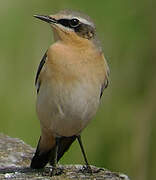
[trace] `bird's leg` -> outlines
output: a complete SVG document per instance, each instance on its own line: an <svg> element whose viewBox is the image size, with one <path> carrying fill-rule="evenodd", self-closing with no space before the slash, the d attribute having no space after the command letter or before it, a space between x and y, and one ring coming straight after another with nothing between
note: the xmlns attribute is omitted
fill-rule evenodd
<svg viewBox="0 0 156 180"><path fill-rule="evenodd" d="M82 153L86 164L86 169L84 170L88 170L86 171L92 174L92 170L89 164L84 150L82 142L81 137L79 134L77 137Z"/></svg>
<svg viewBox="0 0 156 180"><path fill-rule="evenodd" d="M56 175L60 175L62 173L61 169L58 168L58 164L57 160L58 150L60 139L58 136L56 139L56 145L54 151L54 161L51 174L49 175L53 176Z"/></svg>
<svg viewBox="0 0 156 180"><path fill-rule="evenodd" d="M53 167L57 167L57 156L59 143L59 138L56 138L56 146L54 152L54 162Z"/></svg>

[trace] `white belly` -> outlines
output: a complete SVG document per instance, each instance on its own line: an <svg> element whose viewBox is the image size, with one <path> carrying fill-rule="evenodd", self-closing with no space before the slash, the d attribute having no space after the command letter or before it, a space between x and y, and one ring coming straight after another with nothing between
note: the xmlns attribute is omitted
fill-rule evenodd
<svg viewBox="0 0 156 180"><path fill-rule="evenodd" d="M95 114L97 110L99 103L99 101L100 87L92 87L92 84L88 84L88 86L85 82L83 85L78 82L73 85L73 83L71 87L70 83L66 89L63 84L57 85L57 87L51 84L45 84L40 87L40 90L37 99L37 113L40 120L41 124L42 127L50 129L56 136L70 136L77 135L84 129Z"/></svg>

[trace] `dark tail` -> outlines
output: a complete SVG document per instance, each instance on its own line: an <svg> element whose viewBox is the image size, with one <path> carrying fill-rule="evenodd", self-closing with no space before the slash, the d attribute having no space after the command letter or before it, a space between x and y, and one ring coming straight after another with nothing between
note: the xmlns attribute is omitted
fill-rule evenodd
<svg viewBox="0 0 156 180"><path fill-rule="evenodd" d="M36 150L35 154L32 159L30 167L34 169L40 169L44 167L49 161L51 152L51 149L47 151L41 151L40 149L40 145L41 137L40 137Z"/></svg>
<svg viewBox="0 0 156 180"><path fill-rule="evenodd" d="M54 154L56 146L56 143L50 150L41 152L40 149L40 142L41 138L40 138L35 154L33 158L32 159L30 167L34 169L39 169L44 168L44 167L49 161L52 166L54 163L54 158L55 154ZM64 154L69 148L74 141L75 141L76 137L77 136L72 136L70 137L62 137L59 139L58 150L57 157L57 161L59 161Z"/></svg>

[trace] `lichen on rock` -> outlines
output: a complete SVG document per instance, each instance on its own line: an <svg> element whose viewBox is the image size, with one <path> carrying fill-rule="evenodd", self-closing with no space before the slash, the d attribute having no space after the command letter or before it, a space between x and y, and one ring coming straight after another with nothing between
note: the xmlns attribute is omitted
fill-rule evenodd
<svg viewBox="0 0 156 180"><path fill-rule="evenodd" d="M20 180L30 179L33 180L48 180L52 179L57 180L78 179L80 180L83 179L88 179L109 180L129 180L128 176L125 175L120 173L115 173L110 171L103 168L99 168L94 166L91 166L93 171L92 175L84 171L84 166L82 165L59 165L59 168L62 170L60 175L51 177L50 174L52 167L48 166L45 168L39 171L40 170L34 170L29 167L30 165L31 159L34 153L34 149L30 146L25 143L21 140L16 138L12 138L8 136L1 134L0 135L0 180L2 179L15 180L13 179Z"/></svg>

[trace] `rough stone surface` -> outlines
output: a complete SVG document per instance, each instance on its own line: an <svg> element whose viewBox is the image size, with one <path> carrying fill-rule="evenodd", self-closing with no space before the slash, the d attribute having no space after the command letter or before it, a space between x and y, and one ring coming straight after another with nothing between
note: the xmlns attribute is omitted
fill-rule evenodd
<svg viewBox="0 0 156 180"><path fill-rule="evenodd" d="M93 174L91 175L86 172L85 173L84 166L80 165L59 165L59 167L62 171L63 172L59 175L55 176L50 176L51 172L52 172L52 168L48 166L44 169L39 171L30 169L29 167L32 156L33 156L34 150L33 148L23 142L23 141L16 138L12 138L8 136L1 134L0 135L0 180L2 179L11 180L15 180L13 179L20 180L30 179L35 180L51 180L49 179L58 180L77 179L81 180L82 179L87 179L108 180L129 180L128 176L125 175L120 173L115 173L110 171L103 168L98 168L94 166L90 166L92 167Z"/></svg>

